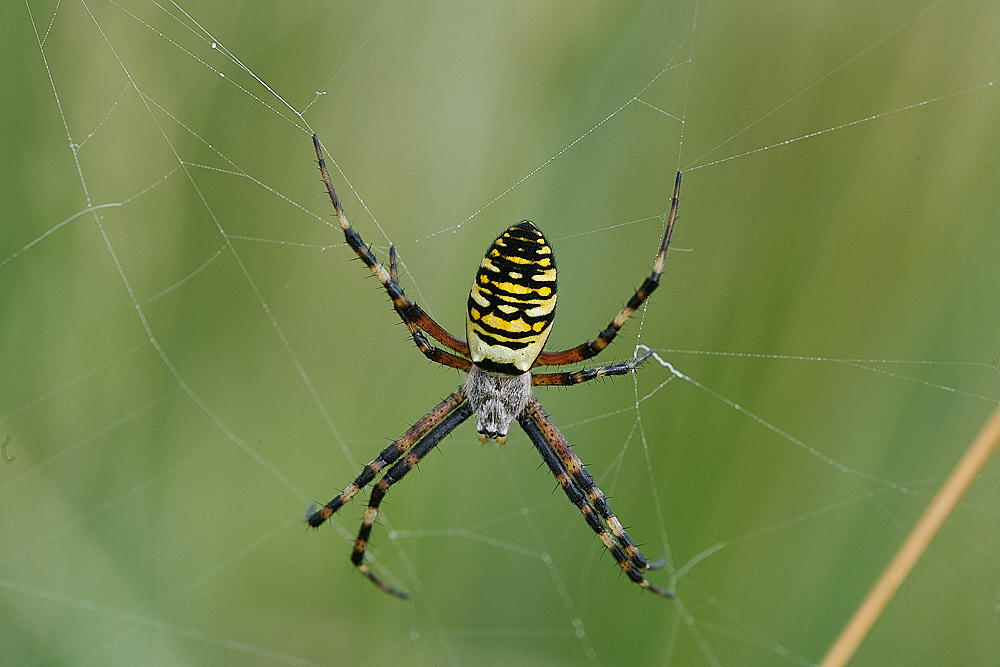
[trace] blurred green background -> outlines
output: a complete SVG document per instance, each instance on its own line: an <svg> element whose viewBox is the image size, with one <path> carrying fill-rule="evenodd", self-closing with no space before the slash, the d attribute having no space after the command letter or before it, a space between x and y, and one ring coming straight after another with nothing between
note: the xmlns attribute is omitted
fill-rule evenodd
<svg viewBox="0 0 1000 667"><path fill-rule="evenodd" d="M1000 9L995 2L581 2L324 2L156 4L30 0L2 8L0 256L0 501L0 653L5 664L546 664L799 665L818 661L1000 398L1000 278L1000 85ZM504 226L529 217L544 229L560 261L560 306L550 348L568 347L596 335L649 271L678 167L686 171L680 216L662 287L611 349L608 359L630 357L637 343L652 347L693 382L651 361L634 377L538 393L648 555L668 562L652 579L677 590L674 602L643 594L623 577L518 432L502 447L480 444L465 424L388 496L370 551L377 572L415 595L409 603L380 594L347 561L366 494L315 533L303 525L305 507L336 495L366 462L462 381L459 373L428 365L336 228L314 164L310 132L317 131L340 170L332 174L353 222L381 258L396 244L404 287L438 320L461 335L468 286L483 251ZM996 462L988 467L866 641L854 664L996 664L1000 659L1000 480Z"/></svg>

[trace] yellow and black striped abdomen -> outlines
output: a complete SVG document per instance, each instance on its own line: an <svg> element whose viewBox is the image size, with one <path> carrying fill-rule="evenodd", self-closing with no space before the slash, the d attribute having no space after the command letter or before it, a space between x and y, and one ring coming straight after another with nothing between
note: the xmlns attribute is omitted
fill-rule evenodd
<svg viewBox="0 0 1000 667"><path fill-rule="evenodd" d="M519 375L529 370L541 352L551 329L556 303L556 270L554 256L548 243L538 228L531 221L522 221L508 229L497 238L482 261L468 300L467 335L472 362L488 372L512 375Z"/></svg>

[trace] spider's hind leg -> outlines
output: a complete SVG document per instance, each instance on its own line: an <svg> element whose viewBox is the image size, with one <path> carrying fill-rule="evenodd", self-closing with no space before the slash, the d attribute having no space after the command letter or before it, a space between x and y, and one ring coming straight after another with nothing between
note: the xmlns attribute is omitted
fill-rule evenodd
<svg viewBox="0 0 1000 667"><path fill-rule="evenodd" d="M673 194L667 219L665 233L653 265L651 273L604 330L594 339L570 349L559 351L542 351L535 365L565 365L582 361L594 357L607 347L615 338L621 329L633 314L659 285L678 210L681 184L681 172L678 172L675 180Z"/></svg>

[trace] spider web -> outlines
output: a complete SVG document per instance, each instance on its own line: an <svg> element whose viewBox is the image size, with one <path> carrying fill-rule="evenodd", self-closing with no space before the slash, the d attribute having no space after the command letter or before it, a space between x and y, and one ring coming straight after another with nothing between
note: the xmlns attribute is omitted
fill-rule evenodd
<svg viewBox="0 0 1000 667"><path fill-rule="evenodd" d="M707 1L615 7L528 3L486 7L398 2L221 4L30 0L6 9L4 213L0 237L0 424L3 545L0 549L1 654L12 664L365 664L395 660L424 664L814 664L826 649L998 401L997 169L1000 14L989 2L756 4L743 8ZM464 425L388 495L369 552L379 575L415 594L410 604L381 595L346 560L365 505L355 501L318 533L304 530L304 508L333 497L374 454L462 381L456 372L428 365L336 228L311 156L311 132L321 135L349 217L381 258L395 244L407 293L459 336L469 278L498 229L528 216L541 225L560 260L560 304L550 348L569 347L597 334L647 273L664 226L674 172L685 171L681 210L662 286L605 354L623 359L644 346L656 354L634 377L537 392L648 556L666 563L651 579L678 592L673 602L643 594L628 582L551 479L523 434L484 447ZM997 469L989 465L862 647L860 664L986 664L998 661L999 591Z"/></svg>

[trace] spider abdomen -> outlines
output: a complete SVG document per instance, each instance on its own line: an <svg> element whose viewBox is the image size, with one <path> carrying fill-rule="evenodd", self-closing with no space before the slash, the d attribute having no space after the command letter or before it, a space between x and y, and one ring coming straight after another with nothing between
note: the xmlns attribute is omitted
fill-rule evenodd
<svg viewBox="0 0 1000 667"><path fill-rule="evenodd" d="M473 363L486 371L507 375L518 375L529 371L541 352L550 332L556 304L556 270L553 252L540 230L530 221L522 221L503 232L490 247L480 265L468 301L467 332L470 353Z"/></svg>

